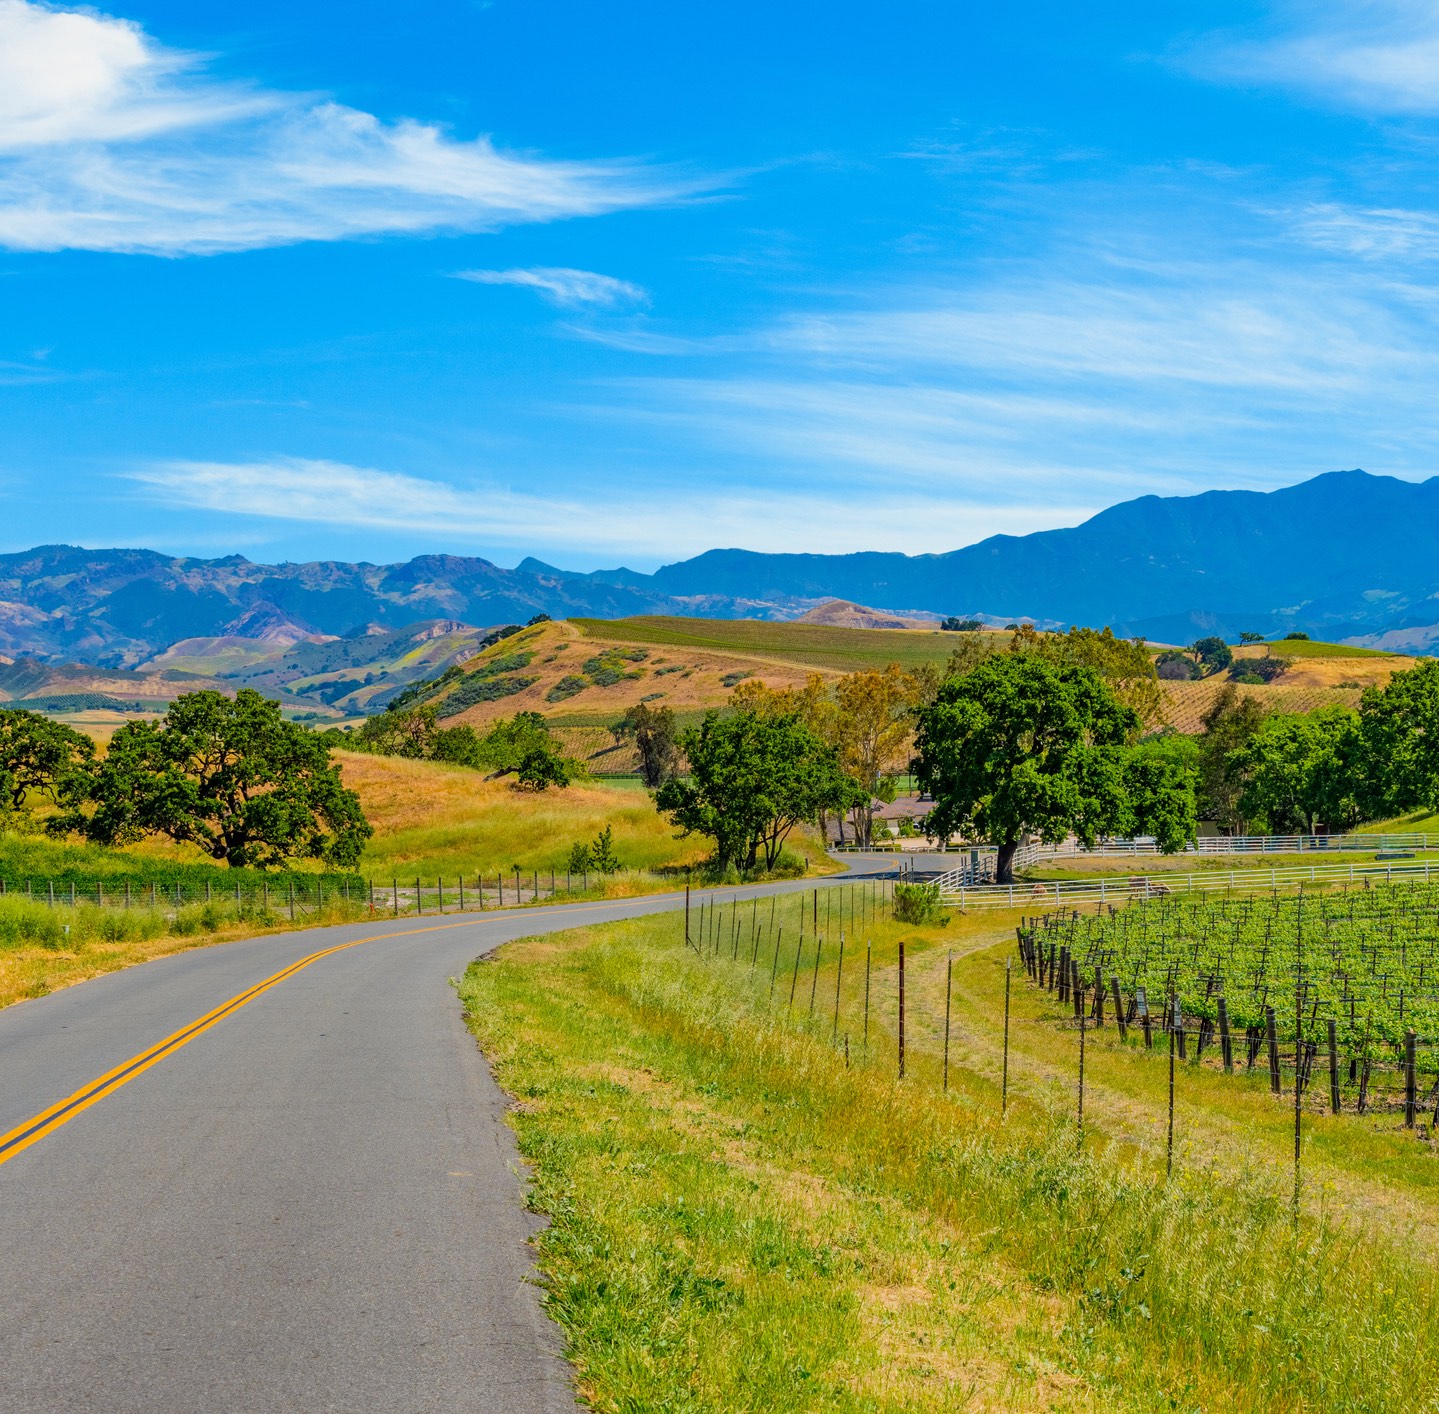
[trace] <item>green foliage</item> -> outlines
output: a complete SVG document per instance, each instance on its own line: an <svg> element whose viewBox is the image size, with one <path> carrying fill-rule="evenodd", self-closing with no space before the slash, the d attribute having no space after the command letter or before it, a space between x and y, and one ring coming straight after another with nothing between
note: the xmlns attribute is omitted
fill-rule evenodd
<svg viewBox="0 0 1439 1414"><path fill-rule="evenodd" d="M603 874L612 874L618 872L621 867L620 862L614 850L612 826L607 824L596 837L588 851L592 868L597 872Z"/></svg>
<svg viewBox="0 0 1439 1414"><path fill-rule="evenodd" d="M22 710L0 709L0 819L24 810L32 793L58 801L78 789L83 793L94 758L93 742L84 735L40 715Z"/></svg>
<svg viewBox="0 0 1439 1414"><path fill-rule="evenodd" d="M524 789L543 791L551 786L564 787L570 783L573 765L552 742L535 745L524 754L517 769L517 784Z"/></svg>
<svg viewBox="0 0 1439 1414"><path fill-rule="evenodd" d="M1191 680L1201 675L1201 669L1189 657L1187 653L1179 650L1165 650L1157 655L1155 659L1156 672L1159 679L1167 681L1184 681Z"/></svg>
<svg viewBox="0 0 1439 1414"><path fill-rule="evenodd" d="M162 722L129 722L116 732L107 754L89 780L84 805L72 796L69 810L51 822L55 831L76 830L99 844L121 844L156 835L192 845L228 865L266 868L297 858L321 859L343 868L355 864L371 831L355 794L342 786L327 745L311 732L283 720L278 704L249 689L241 689L233 700L211 690L185 694L173 703Z"/></svg>
<svg viewBox="0 0 1439 1414"><path fill-rule="evenodd" d="M997 880L1012 883L1014 852L1025 833L1055 843L1072 833L1088 844L1099 834L1149 828L1141 812L1148 798L1130 799L1127 787L1128 743L1140 729L1137 713L1120 703L1090 668L1056 663L1036 654L1010 654L989 659L964 677L946 682L932 705L919 711L914 768L921 788L935 799L926 832L944 838L964 829L994 842L998 848ZM1153 784L1167 796L1166 776L1161 771Z"/></svg>
<svg viewBox="0 0 1439 1414"><path fill-rule="evenodd" d="M970 618L962 619L955 616L948 616L943 619L940 625L942 631L953 632L974 633L983 630L983 622L978 619Z"/></svg>
<svg viewBox="0 0 1439 1414"><path fill-rule="evenodd" d="M1421 807L1439 810L1439 659L1425 659L1409 670L1393 674L1386 685L1365 690L1360 709L1369 770L1370 802L1373 814L1395 814Z"/></svg>
<svg viewBox="0 0 1439 1414"><path fill-rule="evenodd" d="M1267 715L1266 710L1256 697L1238 693L1232 684L1225 683L1203 718L1204 732L1200 738L1197 768L1197 802L1200 818L1216 821L1221 828L1233 832L1242 831L1247 824L1241 806L1244 783L1235 754L1257 731Z"/></svg>
<svg viewBox="0 0 1439 1414"><path fill-rule="evenodd" d="M568 873L575 875L584 875L592 866L593 862L589 847L583 843L577 842L572 845L565 867Z"/></svg>
<svg viewBox="0 0 1439 1414"><path fill-rule="evenodd" d="M584 663L582 671L592 684L601 688L613 686L622 681L636 679L642 676L641 672L628 670L627 663L644 661L648 656L648 650L616 647L607 649Z"/></svg>
<svg viewBox="0 0 1439 1414"><path fill-rule="evenodd" d="M685 834L701 834L714 840L716 867L754 869L762 858L765 869L774 867L786 838L797 823L815 821L821 810L840 811L863 801L862 791L841 770L836 753L795 714L764 716L745 711L724 718L709 712L698 730L687 730L680 739L691 773L688 778L672 777L657 790L656 803Z"/></svg>
<svg viewBox="0 0 1439 1414"><path fill-rule="evenodd" d="M1309 641L1309 635L1305 632L1299 631L1294 631L1284 635L1285 641Z"/></svg>
<svg viewBox="0 0 1439 1414"><path fill-rule="evenodd" d="M1230 667L1233 661L1233 652L1221 637L1213 636L1199 638L1187 650L1203 675L1207 676Z"/></svg>
<svg viewBox="0 0 1439 1414"><path fill-rule="evenodd" d="M588 679L583 675L565 674L546 692L546 701L557 702L565 700L576 695L590 685Z"/></svg>
<svg viewBox="0 0 1439 1414"><path fill-rule="evenodd" d="M539 713L531 711L516 714L513 718L498 720L480 743L480 761L482 766L492 771L517 771L526 758L536 752L558 754L558 748L545 720Z"/></svg>
<svg viewBox="0 0 1439 1414"><path fill-rule="evenodd" d="M1362 819L1365 794L1363 744L1359 715L1349 708L1332 705L1307 714L1275 714L1266 718L1244 744L1235 750L1230 761L1244 785L1237 807L1246 818L1261 821L1272 833L1314 833L1320 822L1335 830L1346 830Z"/></svg>
<svg viewBox="0 0 1439 1414"><path fill-rule="evenodd" d="M379 755L438 761L478 768L483 766L479 738L471 726L444 728L439 727L440 710L433 702L404 710L388 710L366 720L359 730L348 734L332 731L321 734L327 745Z"/></svg>
<svg viewBox="0 0 1439 1414"><path fill-rule="evenodd" d="M1242 631L1239 635L1240 642L1244 645L1259 644L1265 642L1265 637L1262 633L1246 631Z"/></svg>
<svg viewBox="0 0 1439 1414"><path fill-rule="evenodd" d="M949 911L942 901L939 885L920 883L909 884L897 883L893 889L895 921L917 925L938 924L945 927L949 921Z"/></svg>
<svg viewBox="0 0 1439 1414"><path fill-rule="evenodd" d="M1161 852L1172 853L1182 850L1197 834L1196 788L1199 748L1192 738L1171 731L1142 741L1129 754L1124 766L1124 786L1127 802L1122 831L1127 836L1153 835Z"/></svg>
<svg viewBox="0 0 1439 1414"><path fill-rule="evenodd" d="M524 660L516 664L505 657L485 664L468 675L461 665L453 665L436 677L409 684L387 703L387 710L401 711L428 701L441 694L459 679L466 678L479 682L527 665L533 654L510 655ZM508 638L523 631L522 625L507 625L492 631L479 640L478 648L481 653ZM470 701L494 700L486 697L474 697ZM449 710L440 715L454 715ZM508 692L501 691L496 695L503 696ZM510 688L511 693L523 688Z"/></svg>
<svg viewBox="0 0 1439 1414"><path fill-rule="evenodd" d="M640 759L640 774L649 789L657 789L677 772L681 763L677 721L670 708L652 708L643 703L628 710L613 730L617 742L633 737Z"/></svg>
<svg viewBox="0 0 1439 1414"><path fill-rule="evenodd" d="M1290 658L1267 654L1261 658L1249 658L1236 660L1232 665L1231 674L1235 681L1241 683L1266 684L1276 680L1289 670L1293 662Z"/></svg>

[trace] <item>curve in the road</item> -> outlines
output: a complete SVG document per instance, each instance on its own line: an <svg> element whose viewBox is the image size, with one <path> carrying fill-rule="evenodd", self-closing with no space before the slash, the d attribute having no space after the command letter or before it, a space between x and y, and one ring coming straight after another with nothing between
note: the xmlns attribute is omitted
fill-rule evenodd
<svg viewBox="0 0 1439 1414"><path fill-rule="evenodd" d="M0 1410L154 1414L222 1410L228 1414L574 1410L574 1395L557 1334L536 1300L520 1163L504 1115L507 1104L467 1031L450 983L473 959L516 937L684 907L682 895L453 917L429 927L360 925L265 937L187 952L104 976L0 1012L0 1328ZM722 890L725 899L788 889Z"/></svg>

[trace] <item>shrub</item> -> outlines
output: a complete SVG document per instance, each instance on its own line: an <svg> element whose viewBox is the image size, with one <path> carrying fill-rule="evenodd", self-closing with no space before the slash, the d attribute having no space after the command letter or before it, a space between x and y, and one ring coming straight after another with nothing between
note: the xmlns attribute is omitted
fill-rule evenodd
<svg viewBox="0 0 1439 1414"><path fill-rule="evenodd" d="M1293 664L1291 659L1267 655L1263 658L1239 660L1232 670L1235 681L1253 683L1270 683L1280 677Z"/></svg>
<svg viewBox="0 0 1439 1414"><path fill-rule="evenodd" d="M942 903L938 884L896 884L894 890L894 917L896 921L912 924L934 924L947 925L949 918L946 906Z"/></svg>
<svg viewBox="0 0 1439 1414"><path fill-rule="evenodd" d="M547 702L559 702L577 694L589 685L588 681L584 676L569 674L562 677L546 694Z"/></svg>
<svg viewBox="0 0 1439 1414"><path fill-rule="evenodd" d="M596 872L603 874L614 874L620 869L620 863L613 849L612 828L609 824L597 836L589 850L592 866Z"/></svg>
<svg viewBox="0 0 1439 1414"><path fill-rule="evenodd" d="M566 865L567 872L572 875L583 875L591 869L593 862L589 847L583 843L577 842L572 845Z"/></svg>
<svg viewBox="0 0 1439 1414"><path fill-rule="evenodd" d="M742 681L753 676L752 672L748 671L736 671L724 675L721 680L722 685L727 688L732 688Z"/></svg>
<svg viewBox="0 0 1439 1414"><path fill-rule="evenodd" d="M1284 636L1284 641L1309 641L1309 636L1306 632L1298 631L1293 631Z"/></svg>

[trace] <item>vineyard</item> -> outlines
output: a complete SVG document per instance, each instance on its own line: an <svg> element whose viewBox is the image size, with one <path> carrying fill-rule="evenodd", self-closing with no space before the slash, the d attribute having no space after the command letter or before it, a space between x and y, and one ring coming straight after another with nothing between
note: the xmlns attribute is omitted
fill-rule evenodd
<svg viewBox="0 0 1439 1414"><path fill-rule="evenodd" d="M1439 886L1415 882L1392 886L1380 883L1335 892L1244 897L1187 896L1150 899L1088 915L1066 910L1031 920L1021 929L1021 953L1030 976L1082 1019L1138 1027L1145 1040L1173 1030L1183 1058L1192 1039L1196 1061L1208 1055L1229 1070L1264 1063L1277 1090L1284 1059L1292 1072L1297 1056L1302 1090L1308 1086L1319 1056L1328 1059L1330 1107L1364 1110L1385 1102L1381 1086L1403 1087L1407 1119L1412 1123L1420 1072L1433 1072L1439 1060ZM1439 1097L1437 1077L1428 1102Z"/></svg>

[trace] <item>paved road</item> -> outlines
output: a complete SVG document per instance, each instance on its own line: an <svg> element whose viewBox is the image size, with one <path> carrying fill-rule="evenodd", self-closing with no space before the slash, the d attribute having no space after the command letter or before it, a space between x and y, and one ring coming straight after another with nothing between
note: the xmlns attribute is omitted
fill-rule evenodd
<svg viewBox="0 0 1439 1414"><path fill-rule="evenodd" d="M273 936L190 952L115 973L0 1012L0 1134L0 1243L0 1411L228 1414L574 1410L558 1335L535 1299L517 1153L503 1118L505 1102L465 1027L450 982L477 956L514 937L677 907L671 897L442 918L406 919ZM209 1014L315 952L373 938L320 957L207 1023ZM77 1091L81 1097L37 1127L30 1122Z"/></svg>

